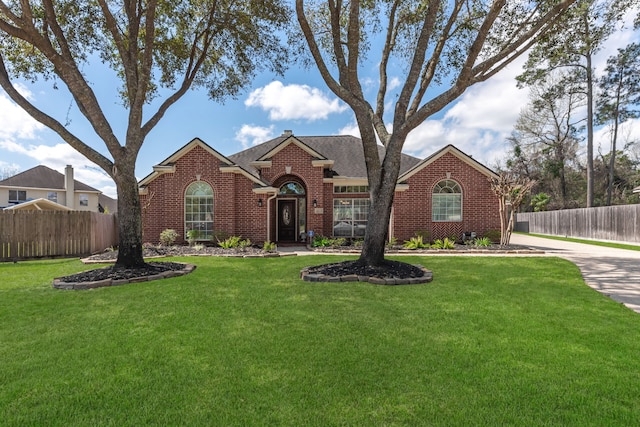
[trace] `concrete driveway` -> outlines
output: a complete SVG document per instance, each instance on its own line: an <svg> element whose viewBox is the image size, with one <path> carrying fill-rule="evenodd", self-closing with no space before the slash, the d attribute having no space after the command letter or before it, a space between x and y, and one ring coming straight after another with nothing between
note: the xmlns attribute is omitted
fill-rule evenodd
<svg viewBox="0 0 640 427"><path fill-rule="evenodd" d="M512 244L523 245L538 249L544 250L546 255L557 256L569 260L578 266L586 283L594 289L625 305L632 310L640 313L640 251L636 251L608 248L599 246L561 241L519 234L514 234L511 239Z"/></svg>

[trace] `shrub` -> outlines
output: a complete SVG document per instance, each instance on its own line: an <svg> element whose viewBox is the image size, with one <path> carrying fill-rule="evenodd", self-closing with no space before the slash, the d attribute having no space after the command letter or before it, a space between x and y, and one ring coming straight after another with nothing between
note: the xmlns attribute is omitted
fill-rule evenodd
<svg viewBox="0 0 640 427"><path fill-rule="evenodd" d="M251 242L250 239L244 239L246 240L241 240L238 242L238 246L240 249L244 249L251 246Z"/></svg>
<svg viewBox="0 0 640 427"><path fill-rule="evenodd" d="M431 246L431 248L436 249L454 249L455 247L455 242L451 240L449 238L445 238L441 240L437 238Z"/></svg>
<svg viewBox="0 0 640 427"><path fill-rule="evenodd" d="M190 246L193 246L197 240L199 236L199 230L191 229L193 230L188 230L186 234L187 238L187 240Z"/></svg>
<svg viewBox="0 0 640 427"><path fill-rule="evenodd" d="M330 246L335 247L339 247L346 246L347 244L347 240L348 239L340 237L342 238L338 238L330 239Z"/></svg>
<svg viewBox="0 0 640 427"><path fill-rule="evenodd" d="M429 244L423 242L423 238L421 235L417 235L419 236L412 237L408 240L404 242L403 246L404 248L413 250L418 249L428 248Z"/></svg>
<svg viewBox="0 0 640 427"><path fill-rule="evenodd" d="M263 251L269 252L273 252L276 251L277 247L275 242L267 241L265 241L263 245Z"/></svg>
<svg viewBox="0 0 640 427"><path fill-rule="evenodd" d="M178 233L173 229L164 229L160 234L160 241L161 245L168 246L169 246L173 245L178 235Z"/></svg>
<svg viewBox="0 0 640 427"><path fill-rule="evenodd" d="M387 247L393 247L398 245L398 241L396 237L394 236L389 239L386 244Z"/></svg>
<svg viewBox="0 0 640 427"><path fill-rule="evenodd" d="M313 247L326 247L331 245L331 239L325 236L317 235L313 237L312 246Z"/></svg>
<svg viewBox="0 0 640 427"><path fill-rule="evenodd" d="M240 236L231 236L226 239L222 241L218 240L218 245L223 248L226 249L236 248L240 245L240 241L242 240Z"/></svg>
<svg viewBox="0 0 640 427"><path fill-rule="evenodd" d="M483 237L487 237L488 238L494 243L500 243L501 239L501 234L500 230L490 230L486 232L485 232Z"/></svg>
<svg viewBox="0 0 640 427"><path fill-rule="evenodd" d="M316 235L313 240L311 244L312 247L337 247L346 246L348 242L346 238L331 238L329 237Z"/></svg>
<svg viewBox="0 0 640 427"><path fill-rule="evenodd" d="M415 235L422 238L423 242L429 242L431 237L431 233L429 230L425 229L420 229L415 232Z"/></svg>
<svg viewBox="0 0 640 427"><path fill-rule="evenodd" d="M490 238L486 236L481 238L476 238L474 242L474 245L480 247L487 247L492 245L492 242Z"/></svg>
<svg viewBox="0 0 640 427"><path fill-rule="evenodd" d="M355 239L354 241L353 239L352 245L355 247L360 248L362 247L364 243L364 239Z"/></svg>

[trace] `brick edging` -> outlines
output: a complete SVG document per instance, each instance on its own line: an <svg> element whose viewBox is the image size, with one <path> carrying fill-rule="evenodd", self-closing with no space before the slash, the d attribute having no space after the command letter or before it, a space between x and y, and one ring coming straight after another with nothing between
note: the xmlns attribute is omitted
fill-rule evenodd
<svg viewBox="0 0 640 427"><path fill-rule="evenodd" d="M433 272L420 265L413 265L419 268L423 271L423 276L414 278L402 278L392 277L382 278L371 276L354 275L356 274L340 276L331 276L320 274L310 274L308 270L315 267L307 267L302 269L300 274L302 281L313 282L366 282L381 285L397 285L420 284L431 282L433 279Z"/></svg>
<svg viewBox="0 0 640 427"><path fill-rule="evenodd" d="M57 289L68 290L82 290L93 289L110 286L116 286L125 284L143 282L180 276L188 274L195 270L196 265L183 263L184 266L182 270L170 270L157 274L148 276L144 276L128 279L106 279L98 281L88 282L64 282L59 278L55 278L52 284L53 287Z"/></svg>

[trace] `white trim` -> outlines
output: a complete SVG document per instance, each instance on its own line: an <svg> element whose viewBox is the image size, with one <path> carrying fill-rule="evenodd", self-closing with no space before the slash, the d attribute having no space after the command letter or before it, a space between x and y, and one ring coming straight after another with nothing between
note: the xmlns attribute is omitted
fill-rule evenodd
<svg viewBox="0 0 640 427"><path fill-rule="evenodd" d="M251 166L258 169L267 168L271 168L272 166L272 161L270 160L262 160L260 161L256 161L250 162L250 166Z"/></svg>
<svg viewBox="0 0 640 427"><path fill-rule="evenodd" d="M294 144L312 156L318 158L316 161L323 160L333 162L329 160L323 155L317 152L301 141L294 136L290 136L275 147L256 160L259 161L264 161L270 159L282 150L291 144Z"/></svg>
<svg viewBox="0 0 640 427"><path fill-rule="evenodd" d="M244 176L252 181L257 184L264 186L265 182L261 180L255 176L251 174L241 167L236 165L230 165L228 166L220 166L219 170L223 173L236 173Z"/></svg>
<svg viewBox="0 0 640 427"><path fill-rule="evenodd" d="M68 211L72 211L73 209L47 199L41 198L25 201L11 206L4 209L5 210L36 210L40 211L47 210ZM33 207L36 209L27 209Z"/></svg>
<svg viewBox="0 0 640 427"><path fill-rule="evenodd" d="M331 167L335 164L334 160L323 159L321 160L312 160L312 166L315 167L324 167L326 166Z"/></svg>
<svg viewBox="0 0 640 427"><path fill-rule="evenodd" d="M443 156L448 153L450 153L468 165L490 178L497 178L498 175L493 171L464 153L452 145L448 145L416 165L398 178L398 182L402 182L407 180L417 173Z"/></svg>

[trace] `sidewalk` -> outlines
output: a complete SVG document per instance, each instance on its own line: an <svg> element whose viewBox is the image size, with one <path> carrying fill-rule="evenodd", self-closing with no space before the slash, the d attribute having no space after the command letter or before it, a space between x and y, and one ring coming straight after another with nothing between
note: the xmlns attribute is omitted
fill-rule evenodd
<svg viewBox="0 0 640 427"><path fill-rule="evenodd" d="M512 244L522 245L544 250L547 256L557 256L569 260L578 266L586 283L594 289L625 305L632 310L640 313L640 251L625 250L549 239L520 234L514 234L511 239Z"/></svg>

